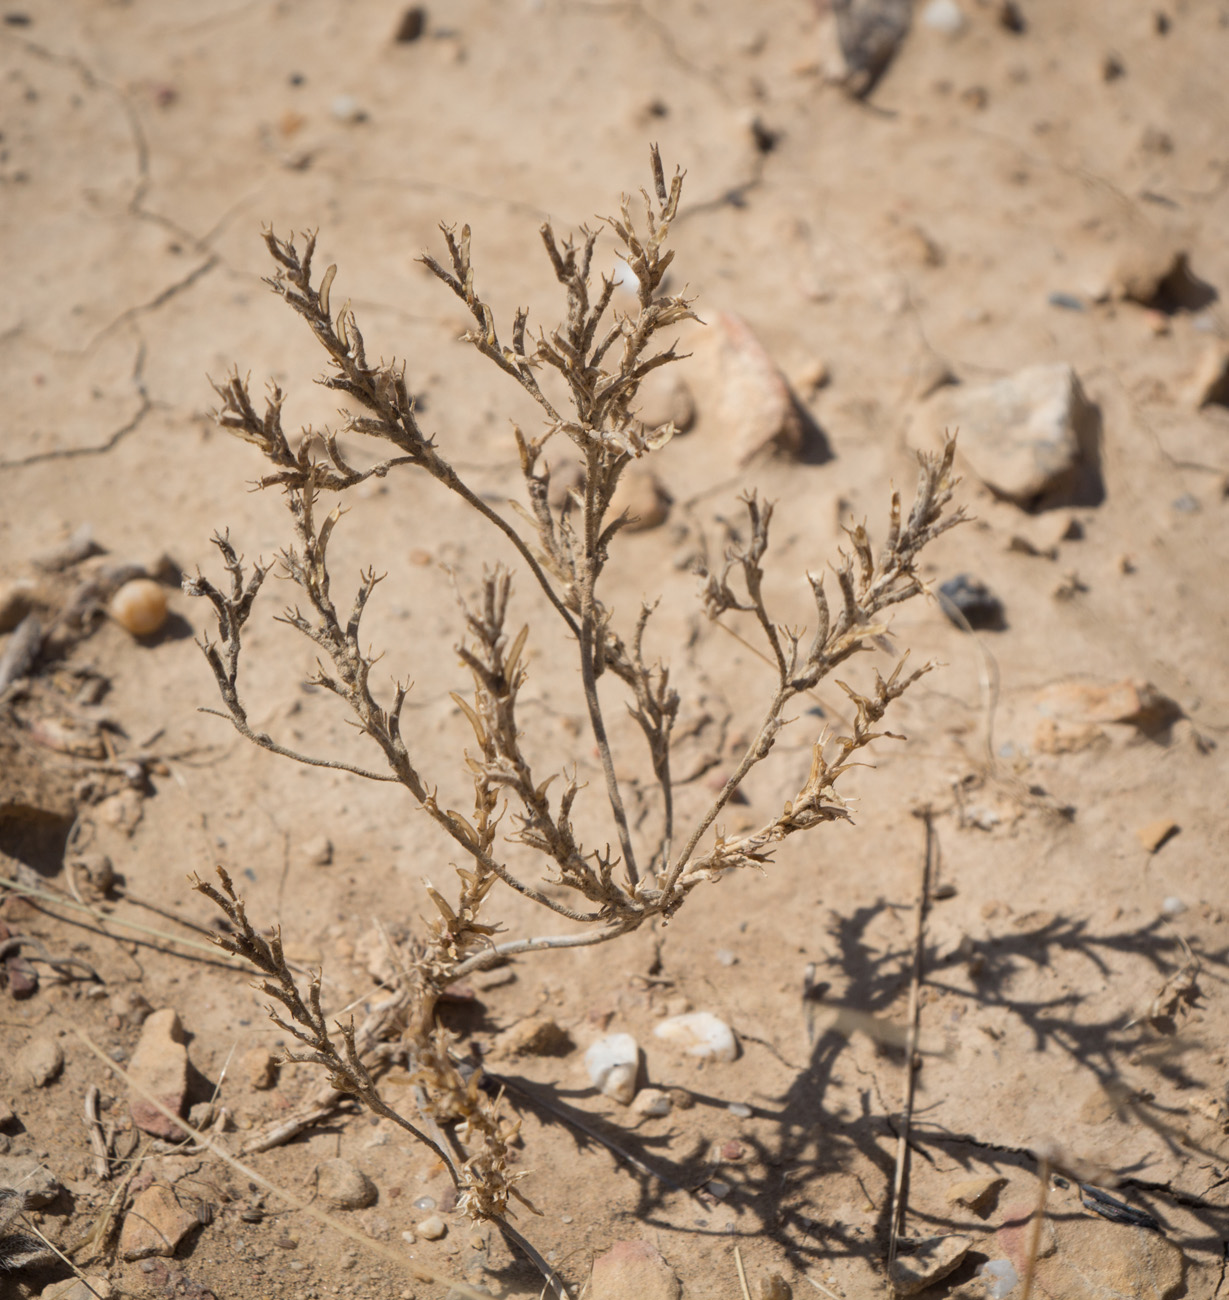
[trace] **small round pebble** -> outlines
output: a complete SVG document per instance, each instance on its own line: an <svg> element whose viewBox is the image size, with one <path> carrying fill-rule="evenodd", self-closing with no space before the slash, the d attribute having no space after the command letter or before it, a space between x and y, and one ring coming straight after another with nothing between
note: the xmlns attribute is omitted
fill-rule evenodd
<svg viewBox="0 0 1229 1300"><path fill-rule="evenodd" d="M154 634L161 628L167 618L168 606L166 590L157 582L147 578L138 578L122 584L113 596L109 605L109 612L112 618L134 636L142 637Z"/></svg>
<svg viewBox="0 0 1229 1300"><path fill-rule="evenodd" d="M416 1229L417 1235L427 1240L437 1240L443 1238L447 1232L447 1225L439 1215L432 1215L420 1221Z"/></svg>

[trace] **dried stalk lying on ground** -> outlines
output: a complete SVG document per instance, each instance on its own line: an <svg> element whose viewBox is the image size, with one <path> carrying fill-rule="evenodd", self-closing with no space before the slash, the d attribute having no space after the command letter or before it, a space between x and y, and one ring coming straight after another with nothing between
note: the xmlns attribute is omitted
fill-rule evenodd
<svg viewBox="0 0 1229 1300"><path fill-rule="evenodd" d="M476 1075L462 1073L434 1016L442 989L468 972L535 949L599 943L676 912L692 889L732 868L765 864L778 841L849 814L834 784L876 732L886 710L925 670L879 676L866 696L841 683L857 709L849 735L818 739L807 778L779 815L747 834L704 838L746 776L771 751L789 701L814 686L885 630L882 614L923 589L914 567L921 548L963 517L951 511L953 444L939 457L921 457L916 501L906 517L894 495L887 539L877 556L862 525L848 530L853 550L835 568L839 602L831 609L822 578L810 578L817 622L809 642L775 622L764 603L762 567L773 507L748 494L746 540L731 534L723 560L704 575L703 599L710 618L745 610L760 624L777 676L752 740L710 808L683 834L675 830L671 739L681 700L665 667L645 660L644 639L653 607L644 605L631 628L619 629L599 590L625 515L610 517L614 490L630 461L652 454L674 434L671 426L650 432L635 417L637 391L647 373L676 359L675 346L657 347L659 334L694 318L689 299L664 293L663 278L674 254L664 246L680 200L682 176L667 182L656 150L652 151L654 195L645 194L644 234L636 229L627 199L609 224L639 289L634 312L611 312L615 283L605 278L592 298L591 265L598 231L559 243L549 223L540 232L568 304L565 322L532 340L519 310L505 344L475 286L468 231L443 228L449 263L424 255L424 264L464 302L475 322L465 339L524 389L546 415L539 437L514 431L529 505L518 522L502 516L468 486L420 426L401 365L372 362L350 306L331 315L332 266L313 282L314 235L302 250L267 231L266 244L279 269L270 284L308 323L331 363L322 383L345 394L359 409L340 430L385 441L396 454L362 470L345 461L335 432L304 431L295 448L281 427L283 393L274 384L260 415L237 372L219 387L218 423L258 447L272 467L260 484L284 489L297 540L279 559L307 603L281 615L323 652L314 682L343 699L382 758L380 771L299 752L251 726L237 685L242 632L269 568L257 563L248 574L226 534L214 537L230 579L227 591L199 575L184 586L215 606L219 639L202 643L232 725L255 744L297 760L400 785L464 856L453 898L428 887L439 916L409 957L399 994L363 1028L341 1027L335 1042L320 1006L318 983L302 996L275 940L267 942L254 931L224 874L221 889L196 882L229 916L237 933L218 941L262 971L265 989L285 1009L278 1021L332 1077L303 1122L349 1092L441 1152L437 1123L460 1121L452 1132L461 1204L473 1216L500 1219L518 1193L506 1164L507 1129ZM327 545L342 513L337 505L321 517L320 497L403 468L425 472L501 533L548 600L578 656L583 693L618 850L588 848L578 840L571 815L582 788L567 752L548 776L534 770L524 748L518 709L529 629L508 627L511 575L501 566L484 574L480 599L463 608L465 639L457 649L473 680L470 697L452 696L473 731L474 747L464 754L475 792L470 817L437 803L436 785L403 739L400 721L408 687L397 683L385 698L371 684L372 657L359 645L362 614L379 581L373 568L363 573L349 610L341 613L332 596ZM651 842L640 842L629 824L597 685L603 673L619 679L643 738L662 813ZM500 882L578 926L568 935L497 941L490 895ZM422 1130L395 1114L375 1087L370 1052L398 1029L417 1085ZM541 454L549 438L569 438L582 462L581 486L555 507ZM501 850L501 819L514 809L506 837L538 852L567 902L512 871ZM560 410L538 380L556 371L569 401Z"/></svg>

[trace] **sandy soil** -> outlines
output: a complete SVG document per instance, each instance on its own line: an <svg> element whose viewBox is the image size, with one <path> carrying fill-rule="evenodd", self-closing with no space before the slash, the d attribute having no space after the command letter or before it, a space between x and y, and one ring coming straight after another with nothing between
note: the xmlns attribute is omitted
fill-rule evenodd
<svg viewBox="0 0 1229 1300"><path fill-rule="evenodd" d="M881 538L891 481L912 485L912 449L938 437L927 389L943 371L971 385L1041 362L1070 363L1100 413L1099 502L1028 513L966 477L959 494L975 518L927 553L928 580L973 572L1003 600L1006 627L969 636L925 600L899 610L892 642L942 664L903 699L869 768L846 778L856 820L789 841L768 868L697 891L672 925L599 949L534 956L447 1013L462 1039L481 1046L531 1013L551 1015L576 1044L565 1055L496 1061L523 1126L525 1189L543 1215L518 1224L578 1289L593 1257L621 1238L654 1241L690 1297L740 1297L736 1248L756 1297L777 1272L797 1295L883 1295L924 822L929 807L941 859L926 924L906 1238L961 1232L974 1242L964 1264L927 1295L986 1296L985 1262L1020 1257L1021 1220L1037 1202L1041 1156L1156 1217L1159 1234L1094 1215L1068 1175L1048 1192L1054 1231L1038 1282L1050 1296L1219 1296L1229 1235L1225 759L1229 706L1229 410L1191 397L1204 354L1224 343L1229 282L1228 9L1216 3L1070 5L1024 0L1021 32L971 0L955 36L918 22L866 102L832 84L833 17L808 3L476 1L431 5L417 41L393 40L403 7L378 0L14 3L0 28L0 205L5 291L0 298L0 581L36 580L54 606L104 562L221 572L209 535L225 527L246 555L271 557L291 536L279 496L248 491L260 458L210 423L210 384L234 366L285 386L289 427L336 420L310 334L260 281L270 268L259 229L314 230L377 355L399 355L438 445L493 504L520 492L509 419L536 428L533 405L458 339L465 316L414 258L442 247L437 222L470 223L481 289L507 322L518 303L549 326L560 307L537 227L577 228L647 182L647 143L688 171L675 272L707 322L728 311L746 320L805 402L829 455L740 466L702 380L700 329L682 333L699 420L654 461L674 504L664 525L620 539L608 593L618 612L661 594L651 652L669 657L689 715L731 716L725 765L772 685L762 662L704 619L685 559L751 485L778 503L767 595L782 622L806 622L805 572L833 558L851 513ZM81 1118L84 1090L96 1083L120 1153L168 1181L201 1223L170 1261L97 1260L86 1270L132 1296L443 1296L205 1155L136 1147L123 1089L73 1031L125 1062L140 1035L124 997L176 1009L189 1036L194 1101L215 1096L231 1112L233 1149L311 1091L311 1068L284 1066L275 1089L256 1090L241 1063L283 1043L242 971L119 921L189 938L214 919L185 876L226 865L260 924L281 923L292 958L323 965L330 1010L378 998L368 966L377 921L396 939L424 924L423 877L450 889L449 846L395 789L260 753L211 715L215 688L193 637L210 628L205 605L175 592L166 630L142 643L105 619L43 659L3 704L7 799L43 812L0 821L2 874L71 897L65 836L115 863L106 932L85 914L6 897L0 920L94 967L104 987L42 965L33 997L2 993L0 1096L14 1111L4 1143L45 1163L66 1189L34 1219L57 1242L85 1235L124 1177L98 1178ZM467 807L451 565L464 587L504 551L433 485L408 474L363 486L333 543L339 586L369 562L388 574L365 625L391 676L412 677L411 742L450 806ZM377 1205L341 1216L362 1235L499 1294L538 1295L542 1281L493 1234L446 1212L447 1237L407 1244L424 1195L448 1209L443 1170L388 1124L349 1112L251 1163L265 1177L309 1197L320 1161L344 1156L376 1182ZM271 581L247 638L244 689L256 725L312 752L373 761L335 705L302 687L313 648L273 619L285 589ZM570 648L522 576L516 615L533 626L525 718L539 753L597 779ZM613 1029L637 1036L652 1085L687 1090L695 1105L642 1121L589 1086L582 1049ZM750 779L733 824L773 815L805 774L816 730L845 698L828 682ZM1100 716L1055 722L1047 702L1130 680L1151 683L1181 714L1152 730ZM687 1003L725 1018L741 1038L737 1062L699 1066L652 1039L658 1017ZM1106 294L1124 257L1181 248L1202 292L1149 307ZM55 1082L32 1088L13 1058L36 1037L58 1038L67 1062ZM35 565L87 523L106 555L49 576ZM977 1212L948 1200L953 1184L983 1173L1006 1181ZM542 927L524 899L500 898L510 934ZM69 1274L56 1264L0 1283L33 1291ZM53 726L71 719L94 738L76 758ZM678 793L685 818L712 796L705 779ZM1141 1241L1165 1255L1168 1282L1138 1261ZM1151 852L1136 833L1161 820L1176 828ZM632 734L618 726L621 761L636 772ZM562 1113L634 1157L633 1168Z"/></svg>

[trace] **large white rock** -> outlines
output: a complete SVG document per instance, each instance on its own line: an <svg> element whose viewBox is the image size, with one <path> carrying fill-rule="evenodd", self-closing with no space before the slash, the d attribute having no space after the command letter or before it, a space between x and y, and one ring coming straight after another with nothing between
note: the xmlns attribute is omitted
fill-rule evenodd
<svg viewBox="0 0 1229 1300"><path fill-rule="evenodd" d="M959 452L981 481L998 495L1029 507L1045 496L1072 488L1077 478L1085 448L1096 435L1096 409L1087 398L1073 369L1065 363L1030 366L991 384L942 388L929 403L925 420L931 432L958 431Z"/></svg>
<svg viewBox="0 0 1229 1300"><path fill-rule="evenodd" d="M709 1012L693 1012L664 1019L654 1028L654 1036L667 1042L695 1057L730 1062L738 1057L738 1044L732 1029L721 1019Z"/></svg>
<svg viewBox="0 0 1229 1300"><path fill-rule="evenodd" d="M640 1057L639 1047L635 1039L628 1033L615 1033L598 1040L585 1053L584 1061L590 1080L601 1092L625 1105L629 1104L635 1096Z"/></svg>

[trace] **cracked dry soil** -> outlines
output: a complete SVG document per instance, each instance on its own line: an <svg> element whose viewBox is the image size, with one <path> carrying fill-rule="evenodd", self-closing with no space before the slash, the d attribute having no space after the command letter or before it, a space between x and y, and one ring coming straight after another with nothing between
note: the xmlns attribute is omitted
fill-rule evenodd
<svg viewBox="0 0 1229 1300"><path fill-rule="evenodd" d="M760 659L704 621L685 558L750 485L778 502L767 595L785 624L807 619L806 571L833 559L852 515L882 538L890 480L909 487L936 385L985 383L1044 362L1070 364L1099 415L1098 494L1029 512L991 493L967 464L960 496L976 518L926 553L928 582L972 573L1002 600L1004 626L970 635L927 600L900 609L891 642L941 665L900 702L868 768L846 778L855 821L790 841L767 868L699 890L671 925L577 954L544 953L476 982L444 1013L466 1046L543 1015L568 1033L553 1054L496 1057L538 1216L517 1223L575 1290L614 1241L649 1238L692 1297L740 1297L736 1247L755 1296L770 1277L847 1300L884 1294L923 823L929 807L940 852L925 933L905 1237L970 1236L966 1261L925 1295L987 1296L986 1262L1016 1259L1044 1155L1070 1174L1048 1191L1049 1228L1034 1295L1219 1296L1229 1221L1226 817L1229 412L1207 375L1226 339L1229 13L1218 3L961 3L958 33L932 26L921 5L901 49L865 102L829 82L834 20L824 4L440 2L415 40L395 41L403 6L367 0L211 4L11 2L0 16L0 376L0 581L58 609L109 564L213 567L210 533L225 526L248 557L271 557L290 535L276 494L248 492L258 458L211 425L209 382L234 366L285 386L289 427L336 421L308 336L260 281L269 269L259 229L314 230L377 354L404 356L426 428L494 505L520 490L508 418L533 426L534 409L457 340L465 318L413 259L439 243L437 222L470 222L484 296L548 326L559 304L536 228L575 229L643 183L647 142L688 171L675 271L708 323L729 312L749 322L821 433L826 456L740 463L700 372L703 330L679 331L698 420L654 461L672 503L661 525L618 539L610 600L619 609L662 594L654 644L697 713L734 717L717 772L770 682ZM342 1158L375 1185L375 1204L337 1213L355 1236L324 1228L209 1154L161 1146L132 1128L124 1089L73 1031L122 1064L133 1057L144 1002L177 1011L188 1041L190 1104L215 1098L229 1113L231 1150L293 1111L319 1082L307 1066L266 1067L283 1041L245 975L199 945L215 919L184 878L226 865L260 924L280 924L294 962L323 967L328 1008L370 1005L383 955L377 922L395 942L424 924L423 877L449 882L449 849L391 788L279 762L196 709L216 702L197 646L208 612L171 589L171 621L145 642L103 619L63 633L0 705L0 875L58 895L44 905L3 889L0 922L43 948L6 949L0 1020L0 1143L48 1168L62 1189L28 1219L121 1295L247 1299L446 1295L367 1250L368 1240L498 1295L538 1295L536 1271L452 1211L443 1169L390 1126L346 1109L281 1148L246 1157L261 1177L310 1200L323 1162ZM464 808L454 600L442 563L474 579L498 548L429 484L407 475L364 485L334 540L339 581L369 562L388 572L367 626L391 673L415 679L407 726L424 764ZM303 681L312 648L276 623L273 583L246 646L244 691L259 726L314 751L363 759L361 740ZM513 598L533 630L525 718L597 788L593 755L572 751L583 714L572 661L523 578ZM116 1228L142 1181L166 1183L195 1223L172 1257L127 1262L87 1238L113 1207ZM774 815L844 697L828 682L752 777L730 823ZM589 1086L584 1048L614 1030L638 1039L649 1083L680 1102L666 1115L634 1114ZM741 1039L737 1061L699 1064L653 1039L659 1018L687 1006L719 1014ZM1174 705L1161 725L1105 702L1140 681ZM54 1262L0 1276L4 1295L36 1295L70 1273ZM1096 1214L1080 1180L1156 1218L1158 1232ZM1132 298L1123 283L1178 251L1190 275ZM59 1044L63 1068L36 1087L18 1062L31 1041ZM92 1085L112 1159L100 1178L82 1113ZM39 568L86 524L106 554ZM948 1193L983 1174L1002 1181L974 1210ZM527 903L500 901L511 933L536 924ZM99 890L66 848L115 871ZM851 665L855 682L893 661L879 652ZM698 810L708 776L678 794ZM445 1234L403 1237L436 1215Z"/></svg>

